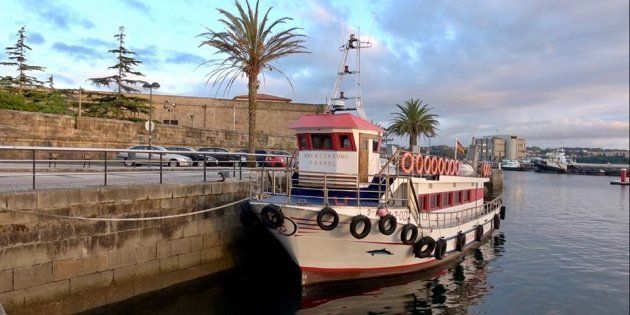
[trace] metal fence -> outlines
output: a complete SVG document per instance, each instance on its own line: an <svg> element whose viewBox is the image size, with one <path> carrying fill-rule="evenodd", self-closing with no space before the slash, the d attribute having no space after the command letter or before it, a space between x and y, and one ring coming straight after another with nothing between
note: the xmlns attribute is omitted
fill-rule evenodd
<svg viewBox="0 0 630 315"><path fill-rule="evenodd" d="M287 165L293 164L293 158L287 155L220 152L140 150L97 148L14 146L0 146L0 151L6 156L20 156L22 159L0 159L0 168L7 167L12 170L3 172L3 176L8 177L4 182L10 182L12 174L18 173L23 177L25 172L30 174L31 180L31 188L36 190L38 178L45 176L58 176L49 171L54 168L64 170L63 166L77 165L93 174L102 174L102 185L106 186L110 184L109 176L115 173L120 173L126 171L140 171L159 174L159 184L164 183L164 175L176 171L185 171L201 176L203 182L208 181L210 175L215 173L222 181L227 177L236 177L242 180L244 175L253 169L270 167L266 157L276 157L284 160ZM173 155L184 155L194 154L204 156L237 156L238 160L230 160L213 162L188 160L182 159L176 159ZM69 172L78 171L66 167ZM199 166L193 166L196 161ZM122 160L121 156L128 157Z"/></svg>

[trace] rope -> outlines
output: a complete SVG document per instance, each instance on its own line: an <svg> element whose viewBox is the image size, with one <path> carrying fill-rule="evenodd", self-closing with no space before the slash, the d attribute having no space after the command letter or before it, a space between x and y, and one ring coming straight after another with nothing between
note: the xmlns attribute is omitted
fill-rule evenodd
<svg viewBox="0 0 630 315"><path fill-rule="evenodd" d="M32 211L17 210L5 209L0 211L15 212L25 214L41 216L63 219L69 219L91 221L144 221L155 220L168 219L189 216L195 215L212 211L217 210L223 208L232 206L246 200L249 200L249 198L243 198L243 199L230 203L212 208L197 211L188 213L155 217L135 218L94 218L90 217L70 216L51 214Z"/></svg>

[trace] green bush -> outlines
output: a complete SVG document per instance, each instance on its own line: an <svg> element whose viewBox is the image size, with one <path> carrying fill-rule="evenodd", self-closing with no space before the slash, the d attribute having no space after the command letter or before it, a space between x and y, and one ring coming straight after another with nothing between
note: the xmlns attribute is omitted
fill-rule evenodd
<svg viewBox="0 0 630 315"><path fill-rule="evenodd" d="M0 109L7 109L23 111L38 112L58 114L69 114L68 107L66 103L66 97L62 94L58 92L50 92L34 90L26 90L23 95L9 90L0 90Z"/></svg>

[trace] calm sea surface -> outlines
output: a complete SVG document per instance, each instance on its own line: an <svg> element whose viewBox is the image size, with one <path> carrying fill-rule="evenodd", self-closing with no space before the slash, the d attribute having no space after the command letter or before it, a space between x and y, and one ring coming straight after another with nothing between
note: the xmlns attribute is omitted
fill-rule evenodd
<svg viewBox="0 0 630 315"><path fill-rule="evenodd" d="M236 314L443 314L629 314L629 188L609 185L616 178L543 174L528 172L506 172L503 197L507 210L506 219L488 242L465 255L462 260L432 271L388 280L375 280L347 285L332 285L303 292L299 285L299 273L270 237L261 237L254 246L260 261L234 271L97 310L101 313L187 314L191 313Z"/></svg>

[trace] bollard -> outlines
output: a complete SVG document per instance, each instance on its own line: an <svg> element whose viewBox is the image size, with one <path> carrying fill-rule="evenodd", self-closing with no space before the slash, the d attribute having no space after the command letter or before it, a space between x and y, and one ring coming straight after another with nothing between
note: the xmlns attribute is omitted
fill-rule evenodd
<svg viewBox="0 0 630 315"><path fill-rule="evenodd" d="M620 181L623 183L628 181L627 170L628 169L621 169Z"/></svg>

